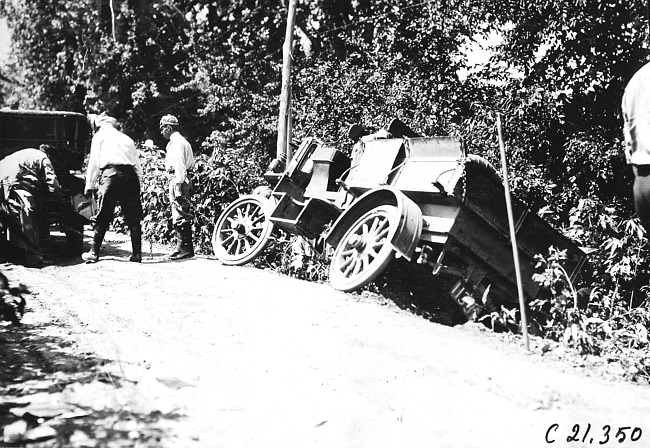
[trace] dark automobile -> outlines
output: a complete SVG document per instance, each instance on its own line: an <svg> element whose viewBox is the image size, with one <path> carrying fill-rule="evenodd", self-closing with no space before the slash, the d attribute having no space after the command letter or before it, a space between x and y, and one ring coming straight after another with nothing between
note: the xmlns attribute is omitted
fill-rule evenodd
<svg viewBox="0 0 650 448"><path fill-rule="evenodd" d="M89 146L91 130L87 116L76 112L19 110L3 109L0 112L0 159L24 148L37 148L42 144L48 144L54 148L49 155L62 188L58 194L48 195L46 206L50 227L65 234L67 251L70 256L83 252L83 227L90 221L78 212L79 201L84 195L84 181L81 173ZM49 232L41 237L47 240Z"/></svg>

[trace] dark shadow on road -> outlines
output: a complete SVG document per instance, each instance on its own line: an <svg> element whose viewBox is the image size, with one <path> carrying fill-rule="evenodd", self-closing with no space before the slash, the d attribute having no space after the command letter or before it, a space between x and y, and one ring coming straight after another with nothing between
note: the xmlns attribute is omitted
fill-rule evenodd
<svg viewBox="0 0 650 448"><path fill-rule="evenodd" d="M107 361L77 348L74 339L67 335L65 328L54 322L42 325L14 325L7 323L0 323L0 427L2 431L0 446L63 447L87 446L108 447L139 446L144 447L159 446L160 441L168 437L160 424L161 419L174 420L177 416L163 416L158 413L137 414L120 404L118 399L113 406L96 406L97 401L128 382L109 374L104 366Z"/></svg>
<svg viewBox="0 0 650 448"><path fill-rule="evenodd" d="M388 267L367 290L377 293L392 301L402 309L408 310L433 322L449 326L466 323L467 319L459 307L451 298L448 293L457 279L450 278L443 276L433 276L429 267L412 263L400 258L391 262Z"/></svg>

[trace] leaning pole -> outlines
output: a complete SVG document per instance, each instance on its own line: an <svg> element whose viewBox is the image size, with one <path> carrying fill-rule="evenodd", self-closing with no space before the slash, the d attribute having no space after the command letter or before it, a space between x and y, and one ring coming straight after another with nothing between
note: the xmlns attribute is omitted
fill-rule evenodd
<svg viewBox="0 0 650 448"><path fill-rule="evenodd" d="M502 169L506 203L510 233L510 237L513 255L513 260L516 277L521 319L522 332L526 351L530 350L529 345L528 330L524 295L521 277L519 258L516 237L516 231L514 223L512 204L509 186L505 145L502 132L501 116L498 112L497 117L497 126L502 165Z"/></svg>
<svg viewBox="0 0 650 448"><path fill-rule="evenodd" d="M285 156L287 164L290 160L292 155L290 149L289 143L291 140L290 132L291 112L291 73L294 26L296 9L298 0L289 0L287 24L283 49L283 58L282 81L278 127L277 150L277 159L282 160Z"/></svg>

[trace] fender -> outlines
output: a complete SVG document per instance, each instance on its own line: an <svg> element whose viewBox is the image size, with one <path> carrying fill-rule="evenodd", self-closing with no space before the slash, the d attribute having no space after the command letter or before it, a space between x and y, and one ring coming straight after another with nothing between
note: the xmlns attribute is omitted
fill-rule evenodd
<svg viewBox="0 0 650 448"><path fill-rule="evenodd" d="M398 189L388 186L367 191L354 202L351 207L339 216L326 236L324 241L335 249L345 233L361 215L381 205L392 205L396 207L396 225L391 225L391 230L388 236L390 243L399 254L410 261L419 241L423 226L422 213L418 205Z"/></svg>

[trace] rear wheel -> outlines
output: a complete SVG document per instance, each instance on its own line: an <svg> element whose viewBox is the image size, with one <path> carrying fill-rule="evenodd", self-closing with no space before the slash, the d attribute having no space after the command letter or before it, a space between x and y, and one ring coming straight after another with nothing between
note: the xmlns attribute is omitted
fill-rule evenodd
<svg viewBox="0 0 650 448"><path fill-rule="evenodd" d="M230 204L219 217L216 224L212 239L213 250L218 260L227 265L242 265L251 261L259 255L268 244L274 224L269 220L270 201L262 196L245 196Z"/></svg>
<svg viewBox="0 0 650 448"><path fill-rule="evenodd" d="M387 266L396 253L387 238L398 223L397 207L390 205L380 205L361 215L343 236L334 252L330 267L330 283L335 289L343 291L352 291L360 288L372 282Z"/></svg>

